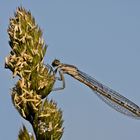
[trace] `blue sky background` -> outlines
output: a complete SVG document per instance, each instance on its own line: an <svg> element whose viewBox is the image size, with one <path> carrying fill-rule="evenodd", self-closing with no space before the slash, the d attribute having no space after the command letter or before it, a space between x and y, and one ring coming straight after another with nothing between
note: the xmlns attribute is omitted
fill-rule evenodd
<svg viewBox="0 0 140 140"><path fill-rule="evenodd" d="M13 80L10 70L4 70L4 59L8 54L10 50L8 43L7 29L9 22L9 17L11 17L18 6L22 6L31 11L32 15L35 17L36 21L43 31L44 38L49 47L48 46L47 54L45 58L45 62L51 64L54 58L59 58L62 62L76 65L81 70L96 78L101 82L119 92L136 103L140 105L140 44L140 1L136 0L116 0L118 1L109 0L48 0L36 1L32 0L28 1L6 0L2 0L0 6L1 11L0 14L0 49L0 76L1 78L0 83L1 87L0 98L0 139L11 140L17 139L19 128L24 124L32 131L30 124L26 120L22 119L13 106L11 101L10 90L14 85L16 80ZM140 127L140 120L133 119L120 114L109 107L103 102L95 96L94 92L84 85L72 78L66 75L66 88L62 91L53 92L49 97L54 99L58 104L59 107L63 110L65 131L62 140L126 140L139 139Z"/></svg>

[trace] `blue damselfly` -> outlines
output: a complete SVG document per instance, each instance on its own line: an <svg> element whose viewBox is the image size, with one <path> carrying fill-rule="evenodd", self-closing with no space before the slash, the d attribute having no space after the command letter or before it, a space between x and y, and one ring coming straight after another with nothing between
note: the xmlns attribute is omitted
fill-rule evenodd
<svg viewBox="0 0 140 140"><path fill-rule="evenodd" d="M79 81L83 83L92 89L97 95L99 97L106 103L113 108L118 111L124 114L134 118L140 118L140 107L125 97L121 95L117 92L102 84L98 81L92 77L85 73L81 71L76 67L72 65L66 64L61 63L59 60L55 59L52 63L52 66L56 68L55 71L55 73L59 72L60 76L61 77L57 79L64 81L63 82L63 87L58 89L62 89L65 88L65 84L64 75L62 74L67 74L71 76Z"/></svg>

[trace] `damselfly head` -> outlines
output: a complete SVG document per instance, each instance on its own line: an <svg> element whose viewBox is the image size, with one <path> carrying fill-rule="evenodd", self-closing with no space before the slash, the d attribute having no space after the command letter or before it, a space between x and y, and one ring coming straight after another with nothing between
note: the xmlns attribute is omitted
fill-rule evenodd
<svg viewBox="0 0 140 140"><path fill-rule="evenodd" d="M56 59L52 62L52 66L55 67L59 66L61 64L59 60L57 59Z"/></svg>

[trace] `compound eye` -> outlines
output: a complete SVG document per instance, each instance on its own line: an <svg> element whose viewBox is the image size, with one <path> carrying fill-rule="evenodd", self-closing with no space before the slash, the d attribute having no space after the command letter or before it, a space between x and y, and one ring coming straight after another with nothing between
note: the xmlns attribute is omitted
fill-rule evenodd
<svg viewBox="0 0 140 140"><path fill-rule="evenodd" d="M52 66L55 67L59 66L60 62L58 59L56 59L52 62Z"/></svg>

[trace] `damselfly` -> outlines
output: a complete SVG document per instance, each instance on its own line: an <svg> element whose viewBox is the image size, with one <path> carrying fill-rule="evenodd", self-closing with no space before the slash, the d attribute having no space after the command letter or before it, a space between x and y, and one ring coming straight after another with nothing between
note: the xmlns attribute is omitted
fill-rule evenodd
<svg viewBox="0 0 140 140"><path fill-rule="evenodd" d="M55 67L56 67L55 72L55 73L59 72L60 76L61 77L57 79L64 81L63 82L63 87L61 89L65 88L65 84L64 75L62 74L67 74L71 76L79 81L83 83L92 89L97 95L99 97L106 103L113 108L118 111L124 114L134 118L140 118L140 107L125 97L121 95L117 92L102 84L98 81L87 74L81 71L76 67L72 65L66 64L61 63L59 60L55 59L52 63L52 66Z"/></svg>

